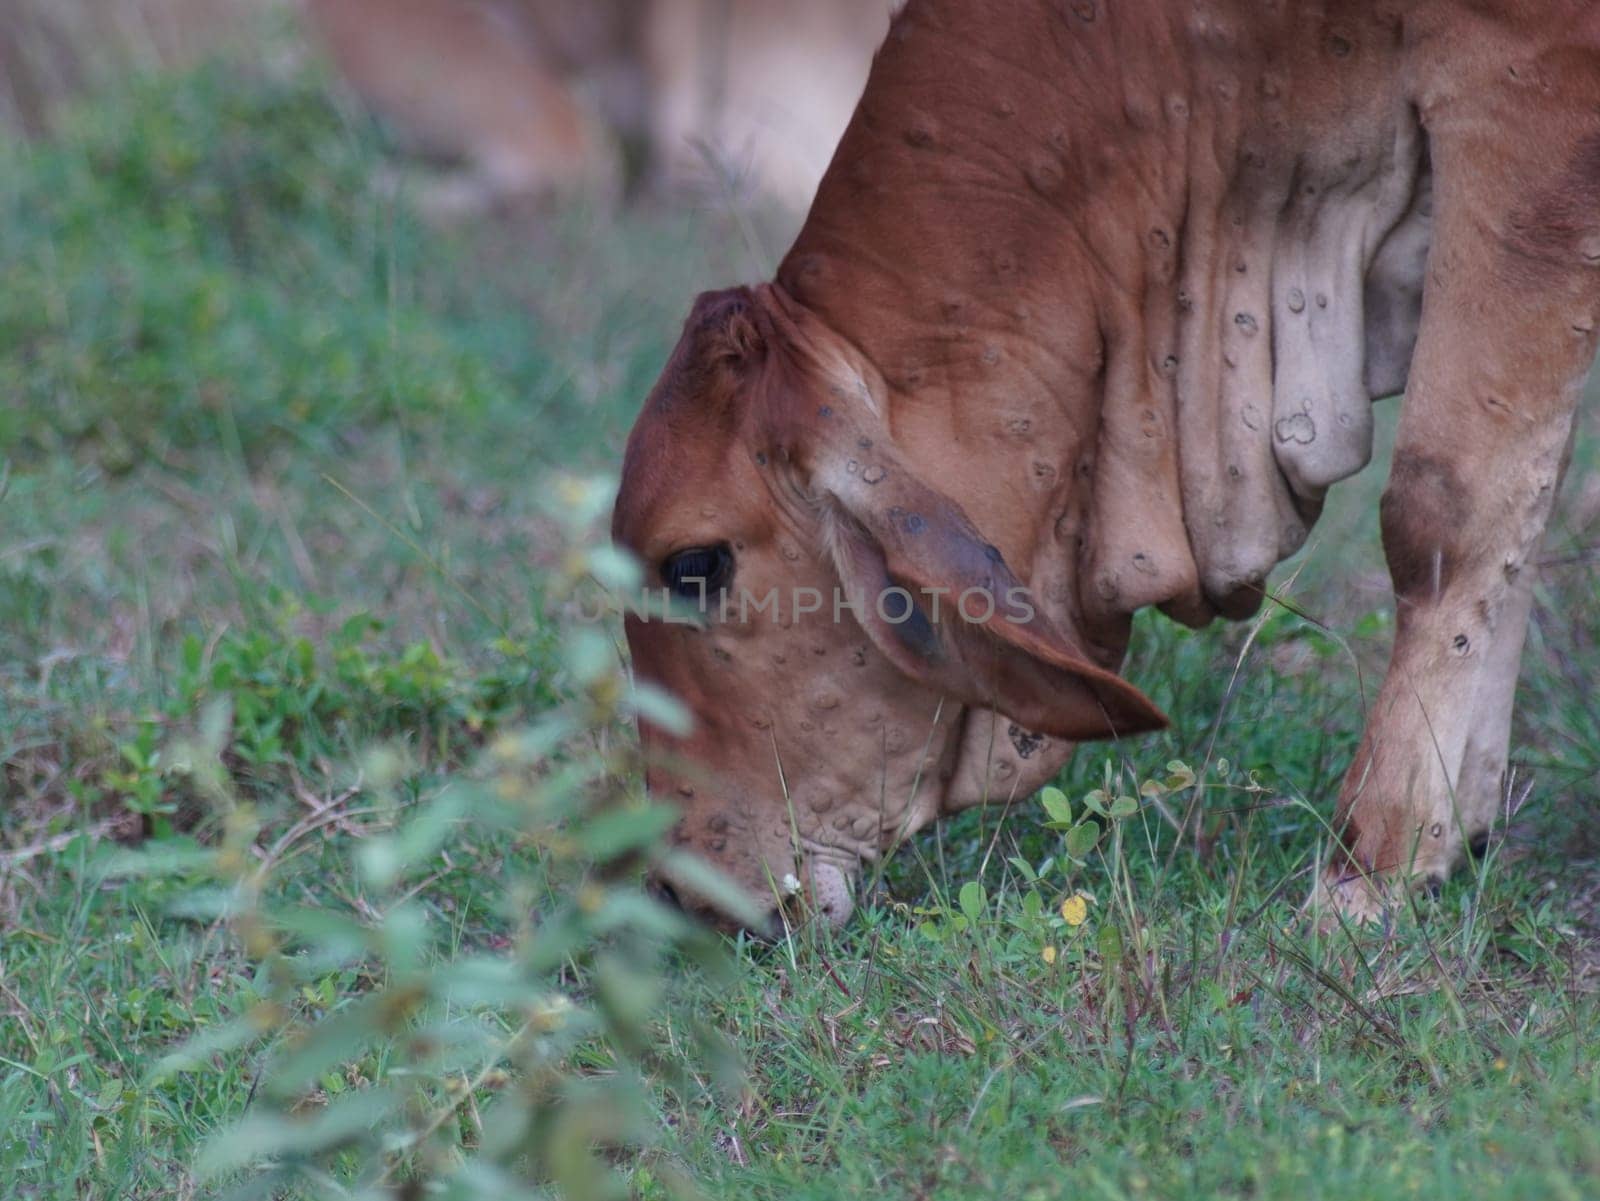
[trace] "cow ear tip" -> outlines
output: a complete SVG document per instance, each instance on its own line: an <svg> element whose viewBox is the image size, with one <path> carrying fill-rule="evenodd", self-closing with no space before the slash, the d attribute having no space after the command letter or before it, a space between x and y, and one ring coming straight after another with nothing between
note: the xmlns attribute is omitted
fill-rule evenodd
<svg viewBox="0 0 1600 1201"><path fill-rule="evenodd" d="M1172 724L1170 717L1142 691L1135 686L1119 679L1115 697L1105 699L1113 701L1105 706L1112 737L1132 736L1155 732L1169 728Z"/></svg>

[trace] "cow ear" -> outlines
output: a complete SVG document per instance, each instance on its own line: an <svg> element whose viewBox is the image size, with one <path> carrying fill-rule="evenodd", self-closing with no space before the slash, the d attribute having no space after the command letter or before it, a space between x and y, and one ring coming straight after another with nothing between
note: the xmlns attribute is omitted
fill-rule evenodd
<svg viewBox="0 0 1600 1201"><path fill-rule="evenodd" d="M1166 726L1166 716L1140 690L1093 662L1055 627L1002 559L955 503L897 467L885 467L877 482L831 492L830 546L850 609L878 648L905 674L965 704L992 708L1029 730L1072 740L1129 736Z"/></svg>
<svg viewBox="0 0 1600 1201"><path fill-rule="evenodd" d="M764 352L764 341L757 323L754 294L748 287L736 287L704 293L697 297L686 326L695 360L703 367L725 364L736 367L747 367Z"/></svg>
<svg viewBox="0 0 1600 1201"><path fill-rule="evenodd" d="M819 505L831 554L853 613L878 648L905 674L966 704L992 708L1031 731L1076 740L1132 735L1164 727L1168 721L1156 705L1133 686L1093 662L1056 627L956 502L918 477L896 453L868 372L841 340L776 287L764 286L754 297L769 353L762 390L762 438L796 476L797 490Z"/></svg>

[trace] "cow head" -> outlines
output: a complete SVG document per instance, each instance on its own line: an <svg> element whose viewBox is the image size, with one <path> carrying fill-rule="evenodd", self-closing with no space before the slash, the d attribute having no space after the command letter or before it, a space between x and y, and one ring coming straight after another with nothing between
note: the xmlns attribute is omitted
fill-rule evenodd
<svg viewBox="0 0 1600 1201"><path fill-rule="evenodd" d="M836 924L848 918L859 865L939 814L986 798L997 782L993 764L1004 759L1001 797L1041 783L1065 755L1032 756L1040 742L1127 735L1163 725L1164 717L1141 693L1092 661L1042 608L958 502L906 459L889 428L886 385L864 355L774 285L702 295L629 440L613 535L643 561L650 587L668 590L698 613L693 624L629 617L626 629L636 674L679 697L695 720L686 737L643 724L649 790L681 807L678 840L714 863L773 912L795 893Z"/></svg>

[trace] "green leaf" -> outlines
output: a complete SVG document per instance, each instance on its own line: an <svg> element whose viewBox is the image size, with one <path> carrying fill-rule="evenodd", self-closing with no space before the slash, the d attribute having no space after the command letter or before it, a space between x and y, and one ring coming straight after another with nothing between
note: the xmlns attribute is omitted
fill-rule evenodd
<svg viewBox="0 0 1600 1201"><path fill-rule="evenodd" d="M372 943L371 933L366 926L346 915L329 909L310 906L296 907L273 911L269 918L275 928L298 941L311 944L320 953L319 958L338 961L354 958L366 952Z"/></svg>
<svg viewBox="0 0 1600 1201"><path fill-rule="evenodd" d="M102 1111L111 1111L119 1107L123 1099L124 1085L118 1077L109 1077L102 1085L94 1103Z"/></svg>
<svg viewBox="0 0 1600 1201"><path fill-rule="evenodd" d="M1050 820L1051 828L1064 828L1071 825L1073 818L1072 810L1069 800L1059 788L1047 787L1040 792L1040 800Z"/></svg>
<svg viewBox="0 0 1600 1201"><path fill-rule="evenodd" d="M976 881L969 881L960 888L958 901L961 910L972 923L976 924L987 909L988 899L982 884Z"/></svg>
<svg viewBox="0 0 1600 1201"><path fill-rule="evenodd" d="M645 682L636 683L630 695L628 704L634 715L660 727L669 733L679 737L684 737L693 731L693 719L686 707L668 693Z"/></svg>
<svg viewBox="0 0 1600 1201"><path fill-rule="evenodd" d="M588 570L603 587L616 592L627 593L635 591L642 586L643 576L638 560L630 553L614 546L603 546L588 550L586 558Z"/></svg>
<svg viewBox="0 0 1600 1201"><path fill-rule="evenodd" d="M616 809L593 818L580 830L579 841L585 853L600 861L612 861L626 853L656 844L671 830L678 817L676 810L666 806Z"/></svg>
<svg viewBox="0 0 1600 1201"><path fill-rule="evenodd" d="M1066 833L1065 848L1068 855L1075 859L1082 860L1093 850L1100 840L1101 832L1100 827L1092 821L1086 821L1075 826Z"/></svg>
<svg viewBox="0 0 1600 1201"><path fill-rule="evenodd" d="M637 1053L642 1053L648 1046L647 1034L649 1021L661 998L664 984L656 973L631 962L623 955L610 954L600 957L594 973L594 995L601 1012L607 1017L608 1035Z"/></svg>
<svg viewBox="0 0 1600 1201"><path fill-rule="evenodd" d="M642 892L627 890L609 890L599 909L588 915L591 927L597 935L612 933L634 933L664 944L691 938L697 929L694 923L678 910L649 897Z"/></svg>
<svg viewBox="0 0 1600 1201"><path fill-rule="evenodd" d="M692 897L711 906L730 920L753 930L763 930L768 916L740 886L699 858L685 851L670 849L660 853L654 862L657 873L683 897Z"/></svg>
<svg viewBox="0 0 1600 1201"><path fill-rule="evenodd" d="M366 840L358 846L354 857L365 881L369 887L379 891L387 891L395 882L403 866L395 840L392 836L376 836Z"/></svg>
<svg viewBox="0 0 1600 1201"><path fill-rule="evenodd" d="M291 1119L260 1111L209 1138L198 1159L195 1173L204 1180L228 1171L247 1167L257 1161L283 1154L308 1155L372 1135L400 1104L404 1095L378 1087L348 1093L327 1105L308 1120Z"/></svg>
<svg viewBox="0 0 1600 1201"><path fill-rule="evenodd" d="M1032 866L1027 860L1019 856L1008 857L1007 861L1029 884L1037 881L1039 877Z"/></svg>
<svg viewBox="0 0 1600 1201"><path fill-rule="evenodd" d="M1085 795L1084 804L1091 812L1104 818L1108 814L1109 794L1106 789L1096 789Z"/></svg>
<svg viewBox="0 0 1600 1201"><path fill-rule="evenodd" d="M598 629L584 628L571 631L566 640L563 656L567 669L580 684L590 684L613 671L616 666L616 651L610 639Z"/></svg>
<svg viewBox="0 0 1600 1201"><path fill-rule="evenodd" d="M1103 960L1108 966L1121 958L1123 951L1123 940L1119 929L1115 924L1108 923L1102 926L1097 937L1097 948Z"/></svg>
<svg viewBox="0 0 1600 1201"><path fill-rule="evenodd" d="M324 1073L362 1055L372 1043L398 1032L426 998L422 993L389 989L367 995L322 1020L285 1048L270 1068L265 1088L269 1095L279 1099L295 1096Z"/></svg>
<svg viewBox="0 0 1600 1201"><path fill-rule="evenodd" d="M1131 796L1120 795L1112 803L1109 810L1109 816L1112 821L1119 821L1134 816L1139 812L1140 806L1138 801Z"/></svg>
<svg viewBox="0 0 1600 1201"><path fill-rule="evenodd" d="M394 837L394 851L402 867L412 867L432 858L456 832L458 824L466 817L466 793L458 787L449 787L434 802L417 810Z"/></svg>
<svg viewBox="0 0 1600 1201"><path fill-rule="evenodd" d="M198 1070L209 1066L213 1056L235 1051L264 1035L263 1024L248 1014L216 1026L204 1029L158 1061L145 1077L146 1088L179 1073Z"/></svg>
<svg viewBox="0 0 1600 1201"><path fill-rule="evenodd" d="M417 903L398 905L385 915L378 933L381 947L391 972L408 973L420 966L429 943L428 932L428 911Z"/></svg>
<svg viewBox="0 0 1600 1201"><path fill-rule="evenodd" d="M105 875L111 878L158 876L183 876L197 874L208 874L215 864L216 856L215 851L198 846L190 839L175 839L134 850L120 850L107 857L105 864Z"/></svg>
<svg viewBox="0 0 1600 1201"><path fill-rule="evenodd" d="M231 919L246 911L250 903L248 896L237 887L218 887L193 888L165 906L164 911L170 916L195 920L211 921Z"/></svg>

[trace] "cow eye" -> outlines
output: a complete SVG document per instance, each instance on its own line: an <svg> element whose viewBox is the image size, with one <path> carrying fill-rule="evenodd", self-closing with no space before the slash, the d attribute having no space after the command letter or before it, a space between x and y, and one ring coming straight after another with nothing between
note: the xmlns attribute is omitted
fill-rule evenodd
<svg viewBox="0 0 1600 1201"><path fill-rule="evenodd" d="M710 547L692 548L677 552L666 559L661 566L661 574L670 590L681 599L697 603L725 589L731 577L733 568L733 555L725 543Z"/></svg>

